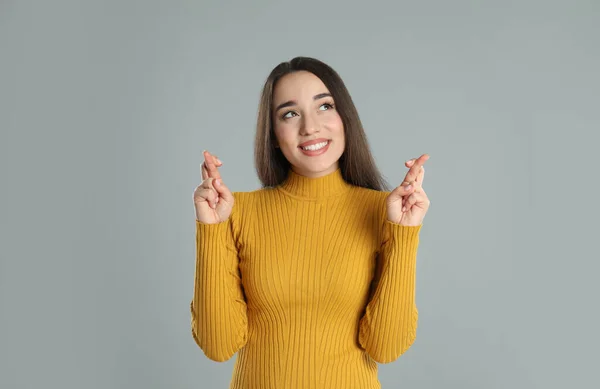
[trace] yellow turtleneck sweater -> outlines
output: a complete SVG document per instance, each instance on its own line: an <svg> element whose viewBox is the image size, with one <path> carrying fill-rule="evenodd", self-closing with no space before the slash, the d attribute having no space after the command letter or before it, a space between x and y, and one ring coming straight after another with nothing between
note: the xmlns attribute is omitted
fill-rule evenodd
<svg viewBox="0 0 600 389"><path fill-rule="evenodd" d="M404 226L387 221L385 199L389 193L353 186L344 181L339 170L320 178L307 178L291 171L286 181L278 187L246 192L234 192L235 204L229 220L216 224L204 224L196 220L196 242L197 250L194 295L190 306L192 335L207 357L215 361L227 361L237 352L230 389L380 389L377 364L394 361L410 347L415 340L418 314L415 302L416 257L421 226Z"/></svg>

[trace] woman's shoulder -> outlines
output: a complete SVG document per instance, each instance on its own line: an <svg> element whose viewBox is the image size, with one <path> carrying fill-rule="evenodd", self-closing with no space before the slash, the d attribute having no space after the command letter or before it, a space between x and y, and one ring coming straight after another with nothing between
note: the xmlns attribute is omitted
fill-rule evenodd
<svg viewBox="0 0 600 389"><path fill-rule="evenodd" d="M392 192L388 190L379 190L368 188L360 187L356 186L353 191L355 199L357 206L364 208L369 209L369 211L382 216L383 217L386 213L387 207L386 203L389 195Z"/></svg>
<svg viewBox="0 0 600 389"><path fill-rule="evenodd" d="M240 208L247 208L251 207L256 204L264 203L272 193L274 193L275 188L261 188L257 189L248 191L232 191L233 197L234 195L235 204L240 206Z"/></svg>
<svg viewBox="0 0 600 389"><path fill-rule="evenodd" d="M244 224L244 220L255 217L257 213L263 212L266 206L267 208L272 201L269 197L268 194L273 192L274 188L263 188L247 191L231 191L234 198L234 204L232 214L232 219L234 220L234 224Z"/></svg>
<svg viewBox="0 0 600 389"><path fill-rule="evenodd" d="M259 198L273 192L276 188L260 188L255 190L245 191L232 191L232 193L237 202L238 198L241 201L250 201L254 199Z"/></svg>
<svg viewBox="0 0 600 389"><path fill-rule="evenodd" d="M390 191L384 190L379 190L357 186L353 186L353 195L358 198L365 199L369 199L376 202L380 202L386 199L390 193Z"/></svg>

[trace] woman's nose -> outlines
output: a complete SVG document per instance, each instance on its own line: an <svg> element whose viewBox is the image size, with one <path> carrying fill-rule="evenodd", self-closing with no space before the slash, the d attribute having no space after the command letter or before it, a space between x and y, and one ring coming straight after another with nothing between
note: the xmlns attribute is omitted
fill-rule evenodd
<svg viewBox="0 0 600 389"><path fill-rule="evenodd" d="M305 115L303 118L301 128L301 132L305 135L310 135L318 131L318 121L310 115Z"/></svg>

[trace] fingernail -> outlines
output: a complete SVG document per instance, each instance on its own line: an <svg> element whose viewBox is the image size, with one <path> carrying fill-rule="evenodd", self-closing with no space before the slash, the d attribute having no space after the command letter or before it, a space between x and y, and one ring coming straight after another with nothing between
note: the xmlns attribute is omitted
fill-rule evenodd
<svg viewBox="0 0 600 389"><path fill-rule="evenodd" d="M221 184L220 179L218 179L214 181L215 183L215 185L219 186Z"/></svg>
<svg viewBox="0 0 600 389"><path fill-rule="evenodd" d="M412 189L412 184L411 186L410 184L406 186L405 189L408 190Z"/></svg>

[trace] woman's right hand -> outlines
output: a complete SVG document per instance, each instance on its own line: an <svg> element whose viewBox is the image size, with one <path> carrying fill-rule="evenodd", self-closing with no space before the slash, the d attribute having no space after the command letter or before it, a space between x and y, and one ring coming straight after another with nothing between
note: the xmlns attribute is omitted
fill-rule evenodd
<svg viewBox="0 0 600 389"><path fill-rule="evenodd" d="M193 196L196 214L196 219L200 222L206 224L214 224L222 222L228 219L232 211L234 203L234 197L232 193L223 183L218 168L223 163L215 156L211 155L208 151L204 151L204 161L201 165L202 175L202 182L195 190Z"/></svg>

